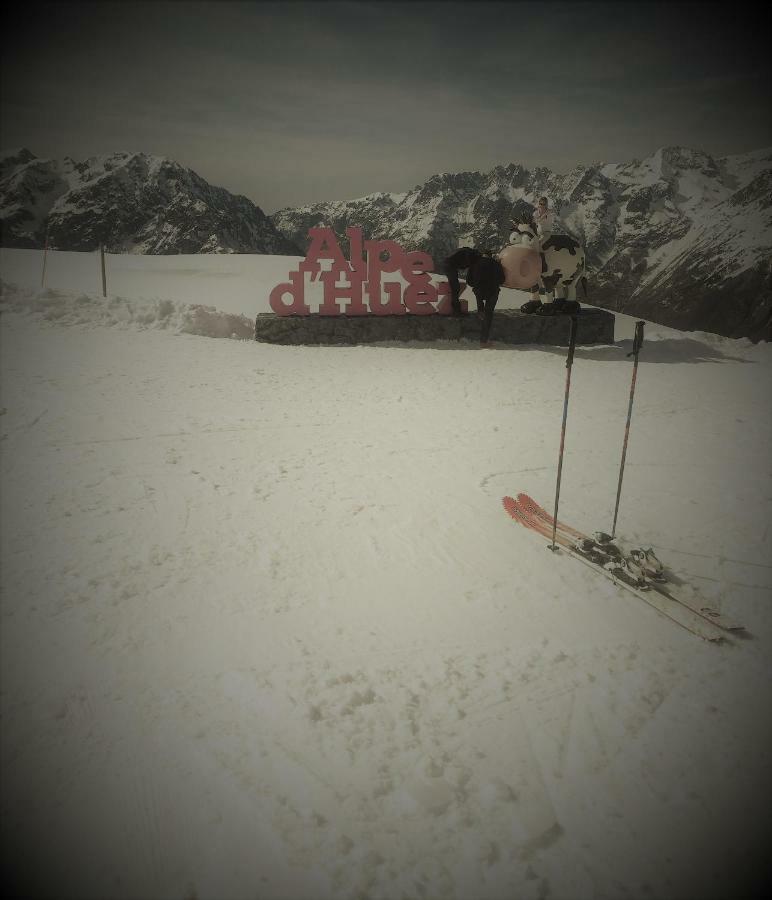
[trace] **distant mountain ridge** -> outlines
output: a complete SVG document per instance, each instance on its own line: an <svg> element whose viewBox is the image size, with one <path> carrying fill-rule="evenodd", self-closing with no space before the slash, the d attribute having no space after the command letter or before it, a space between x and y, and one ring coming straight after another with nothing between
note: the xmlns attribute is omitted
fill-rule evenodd
<svg viewBox="0 0 772 900"><path fill-rule="evenodd" d="M621 164L595 163L561 175L545 167L529 169L514 163L485 172L440 173L403 194L378 192L352 201L334 201L280 210L269 217L247 198L212 186L195 173L164 157L123 153L91 158L85 162L40 160L26 148L0 156L0 243L7 247L42 247L47 233L50 247L71 250L93 250L103 242L109 251L154 254L237 252L300 256L306 253L309 226L331 225L347 250L346 226L360 226L368 239L389 238L407 248L429 251L439 268L443 258L462 245L497 251L507 244L513 214L532 210L538 196L547 195L558 219L558 228L576 236L586 247L589 271L589 303L679 328L709 331L732 337L772 340L772 148L716 159L701 150L666 146L645 159Z"/></svg>
<svg viewBox="0 0 772 900"><path fill-rule="evenodd" d="M165 157L124 153L92 158L79 163L67 157L62 161L38 159L26 148L0 156L0 239L4 247L42 247L48 234L49 246L60 249L91 251L103 243L108 251L146 254L209 253L256 253L297 255L302 251L277 231L269 218L249 199L212 186L194 172Z"/></svg>
<svg viewBox="0 0 772 900"><path fill-rule="evenodd" d="M425 249L439 266L443 258L462 245L498 250L507 244L513 212L531 211L539 195L546 195L557 214L559 229L576 236L586 247L590 282L588 302L679 328L712 331L732 337L770 338L772 315L772 148L715 160L703 151L667 146L645 159L627 163L578 166L564 176L542 167L529 170L519 165L498 166L489 172L443 173L403 194L377 194L351 201L338 201L280 210L270 217L285 236L305 249L309 226L331 224L345 246L345 227L361 226L367 238L391 238L409 249Z"/></svg>

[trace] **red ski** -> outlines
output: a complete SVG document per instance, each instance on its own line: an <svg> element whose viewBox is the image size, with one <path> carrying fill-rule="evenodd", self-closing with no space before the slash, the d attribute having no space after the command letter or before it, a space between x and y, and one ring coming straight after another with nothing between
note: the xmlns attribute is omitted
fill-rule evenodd
<svg viewBox="0 0 772 900"><path fill-rule="evenodd" d="M696 596L692 597L679 593L676 586L665 577L665 581L646 578L646 585L661 594L683 605L706 620L727 631L740 631L745 629L744 625L734 621ZM517 496L517 502L529 515L544 522L551 530L554 522L553 517L527 494L520 492ZM596 543L595 539L578 530L558 521L557 526L558 531L575 543L581 540L594 541L601 550L604 545Z"/></svg>
<svg viewBox="0 0 772 900"><path fill-rule="evenodd" d="M582 552L577 548L575 540L561 531L557 531L555 539L560 550L598 572L618 586L630 592L687 630L708 641L718 642L724 640L724 635L719 627L672 598L660 592L653 592L628 580L625 571L619 566L605 567L604 562L599 561L596 554ZM541 516L534 515L517 500L506 495L502 501L504 508L512 518L549 540L551 547L552 525Z"/></svg>

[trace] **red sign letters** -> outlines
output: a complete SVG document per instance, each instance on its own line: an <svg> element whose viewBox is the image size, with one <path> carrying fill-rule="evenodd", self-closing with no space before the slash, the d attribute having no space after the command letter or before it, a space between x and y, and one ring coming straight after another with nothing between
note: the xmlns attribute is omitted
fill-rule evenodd
<svg viewBox="0 0 772 900"><path fill-rule="evenodd" d="M362 228L346 228L350 244L350 260L346 260L331 227L309 228L310 247L298 270L289 274L289 282L279 284L270 292L270 305L275 314L282 316L311 314L311 308L306 299L305 283L307 274L312 282L319 280L323 283L323 298L317 313L323 316L407 315L451 314L450 286L448 282L432 283L431 276L433 261L430 255L421 251L406 252L396 242L388 240L363 241ZM398 275L402 280L386 280L381 276ZM321 261L327 261L332 264L322 268ZM463 312L467 309L466 301L461 301Z"/></svg>

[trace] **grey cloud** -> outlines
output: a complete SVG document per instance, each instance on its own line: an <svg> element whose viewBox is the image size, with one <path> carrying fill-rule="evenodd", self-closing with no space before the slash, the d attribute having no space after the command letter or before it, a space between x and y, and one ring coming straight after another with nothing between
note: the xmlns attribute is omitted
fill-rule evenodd
<svg viewBox="0 0 772 900"><path fill-rule="evenodd" d="M85 155L135 149L172 156L213 182L249 196L266 210L323 199L348 199L378 190L405 190L437 172L482 169L510 161L569 170L574 164L644 157L665 143L682 143L719 154L772 144L772 124L764 109L770 67L760 30L745 30L739 16L718 15L719 4L662 3L416 3L153 3L59 4L31 9L4 31L1 114L4 146L27 145L39 155Z"/></svg>

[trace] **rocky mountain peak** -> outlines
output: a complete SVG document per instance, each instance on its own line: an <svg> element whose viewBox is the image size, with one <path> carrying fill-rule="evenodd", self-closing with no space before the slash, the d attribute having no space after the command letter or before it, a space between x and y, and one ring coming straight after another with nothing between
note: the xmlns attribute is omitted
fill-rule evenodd
<svg viewBox="0 0 772 900"><path fill-rule="evenodd" d="M767 337L772 309L771 255L772 239L772 152L768 149L717 160L704 151L668 145L643 160L575 166L565 175L540 165L530 170L517 163L497 166L489 172L440 173L412 189L388 211L342 201L314 206L314 223L331 224L343 242L347 225L363 226L367 238L391 238L409 249L424 249L432 255L436 266L461 245L497 251L507 244L513 216L531 213L539 196L546 195L557 215L557 229L572 235L585 245L590 271L589 302L681 328L699 328L733 336ZM272 218L280 231L302 248L306 248L308 216L287 208Z"/></svg>
<svg viewBox="0 0 772 900"><path fill-rule="evenodd" d="M675 146L660 147L651 157L653 169L660 171L665 176L671 175L691 170L697 170L710 177L718 177L719 169L714 159L704 151Z"/></svg>
<svg viewBox="0 0 772 900"><path fill-rule="evenodd" d="M5 177L7 173L34 160L35 156L26 148L17 148L0 153L0 179Z"/></svg>
<svg viewBox="0 0 772 900"><path fill-rule="evenodd" d="M246 197L233 195L224 189L213 187L191 170L166 157L126 152L91 157L81 163L67 157L60 161L36 159L28 150L3 155L0 179L0 223L3 246L40 247L48 237L49 245L59 249L92 251L102 243L112 252L160 253L239 252L298 255L299 248L277 231L270 219Z"/></svg>

